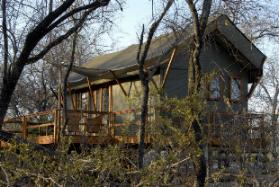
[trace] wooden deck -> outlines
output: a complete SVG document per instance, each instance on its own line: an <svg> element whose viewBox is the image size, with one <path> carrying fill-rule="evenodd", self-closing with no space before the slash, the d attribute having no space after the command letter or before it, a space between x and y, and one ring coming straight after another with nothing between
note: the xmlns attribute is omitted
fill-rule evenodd
<svg viewBox="0 0 279 187"><path fill-rule="evenodd" d="M9 132L14 133L29 141L39 144L44 145L55 144L59 143L60 135L69 136L71 143L100 144L118 143L131 144L138 144L139 140L138 135L114 135L115 128L120 127L126 126L129 124L114 124L114 120L116 117L116 115L123 115L132 111L110 112L97 112L89 111L71 110L67 111L68 121L64 133L61 133L62 129L63 119L58 110L50 110L52 111L41 112L17 117L13 118L6 119L4 124L3 129ZM146 135L145 141L147 144L151 143L152 139L150 135ZM9 145L7 142L0 141L0 146L3 148Z"/></svg>
<svg viewBox="0 0 279 187"><path fill-rule="evenodd" d="M135 111L128 110L117 112L95 112L91 111L69 110L67 112L67 124L65 128L62 126L63 120L58 110L52 110L50 111L42 112L18 117L5 120L3 127L4 130L14 133L29 141L42 145L55 144L59 143L60 137L62 134L69 137L72 143L97 144L123 143L124 144L138 144L139 140L138 133L130 134L117 134L116 128L130 126L126 123L115 123L115 120L118 115L128 114ZM209 145L216 147L223 146L227 143L234 141L245 141L245 145L250 145L255 149L259 149L267 146L268 142L267 133L263 115L254 115L250 114L242 115L235 115L224 113L215 114L208 117L208 124L206 130ZM150 144L155 139L148 133L145 138L145 143ZM9 145L5 142L0 142L0 147L6 147ZM64 129L66 130L62 133L60 132ZM240 128L231 128L233 127L242 127Z"/></svg>

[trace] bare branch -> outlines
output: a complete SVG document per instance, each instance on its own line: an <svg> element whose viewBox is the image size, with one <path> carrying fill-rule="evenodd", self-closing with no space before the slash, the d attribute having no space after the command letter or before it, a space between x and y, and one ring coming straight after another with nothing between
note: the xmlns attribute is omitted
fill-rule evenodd
<svg viewBox="0 0 279 187"><path fill-rule="evenodd" d="M140 59L139 64L143 64L148 54L149 49L153 36L161 21L171 6L173 4L174 0L169 0L167 3L167 4L160 16L151 26L149 32L146 44L145 43L145 47L142 55Z"/></svg>
<svg viewBox="0 0 279 187"><path fill-rule="evenodd" d="M8 39L7 28L7 24L6 17L7 19L6 10L6 0L2 0L2 25L4 45L4 57L3 61L4 65L4 76L3 76L5 80L7 78L7 74L8 58L8 50L9 52L8 45Z"/></svg>
<svg viewBox="0 0 279 187"><path fill-rule="evenodd" d="M52 30L65 20L70 17L77 13L82 11L85 10L91 9L91 12L102 6L106 6L109 2L111 0L107 0L103 1L94 1L93 3L76 8L72 10L66 14L64 15L49 26L48 29L50 31Z"/></svg>
<svg viewBox="0 0 279 187"><path fill-rule="evenodd" d="M26 61L31 52L35 47L40 40L48 33L48 30L46 28L58 17L64 12L73 4L74 0L66 0L63 4L59 6L56 10L50 13L33 29L26 37L25 43L23 47L23 49L19 58L19 60L22 64L22 62L26 63Z"/></svg>
<svg viewBox="0 0 279 187"><path fill-rule="evenodd" d="M27 64L30 64L35 62L40 59L50 50L55 46L61 43L62 41L66 39L72 34L82 27L82 26L86 20L87 16L91 13L91 10L87 10L89 11L85 12L77 24L75 25L64 34L57 38L46 46L43 50L36 55L28 59Z"/></svg>

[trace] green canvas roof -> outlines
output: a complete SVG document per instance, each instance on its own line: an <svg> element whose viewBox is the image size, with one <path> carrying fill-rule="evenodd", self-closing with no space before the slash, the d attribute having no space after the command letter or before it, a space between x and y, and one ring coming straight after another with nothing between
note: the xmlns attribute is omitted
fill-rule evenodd
<svg viewBox="0 0 279 187"><path fill-rule="evenodd" d="M92 81L97 81L102 83L116 78L111 73L112 70L119 78L130 76L132 71L133 75L137 73L138 67L136 59L138 49L138 45L132 45L120 51L95 57L80 67L74 66L71 74L69 78L69 83L75 87L76 86L86 83L87 77ZM240 52L247 60L250 65L252 70L256 70L257 73L252 76L261 76L262 72L263 64L266 58L264 54L237 28L227 16L222 15L210 21L207 27L207 33L218 33L216 37L223 38L219 41L224 41L228 42ZM190 32L192 28L188 28L178 39L173 33L164 35L156 38L152 41L146 61L146 68L150 67L157 66L165 62L169 57L172 49L176 46L180 46L186 42L191 36Z"/></svg>
<svg viewBox="0 0 279 187"><path fill-rule="evenodd" d="M138 70L138 66L136 58L138 49L138 45L132 45L123 50L109 54L101 55L96 57L79 67L74 66L71 74L69 78L69 82L73 85L77 85L85 82L85 79L88 77L90 80L95 81L102 79L110 80L115 78L111 72L112 70L119 78L122 77L129 76L129 73L133 72ZM147 68L160 65L161 63L165 61L171 51L177 43L174 36L168 34L163 36L156 38L154 40L151 44L146 61L145 67Z"/></svg>

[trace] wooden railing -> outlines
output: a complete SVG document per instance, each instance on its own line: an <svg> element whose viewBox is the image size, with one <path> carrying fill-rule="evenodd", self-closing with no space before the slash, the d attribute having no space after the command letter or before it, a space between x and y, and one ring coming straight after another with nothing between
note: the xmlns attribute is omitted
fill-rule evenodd
<svg viewBox="0 0 279 187"><path fill-rule="evenodd" d="M219 146L226 147L237 145L237 144L246 149L251 149L252 152L260 149L265 150L270 143L271 123L269 115L265 114L253 114L249 113L245 114L218 113L215 113L208 116L208 124L206 129L207 135L211 145L215 146Z"/></svg>
<svg viewBox="0 0 279 187"><path fill-rule="evenodd" d="M72 110L67 110L67 122L64 135L68 136L77 137L80 143L80 137L89 137L89 142L94 143L107 142L109 141L131 143L138 143L138 133L139 122L136 116L137 114L135 110L127 110L115 112L102 112L94 111ZM267 115L257 114L242 114L220 113L216 113L208 115L207 123L205 131L207 135L211 145L217 146L224 145L229 142L238 141L255 145L258 147L265 147L269 142L268 138L270 134L270 125L268 124ZM3 127L4 130L17 134L28 140L40 144L54 144L59 142L60 134L61 134L63 118L58 110L54 109L49 111L31 114L5 120ZM150 133L147 133L146 140L147 143L151 143L152 138ZM131 121L125 121L125 117L135 115ZM123 130L121 129L128 130L128 133L118 133Z"/></svg>
<svg viewBox="0 0 279 187"><path fill-rule="evenodd" d="M67 122L65 135L77 137L75 141L81 141L80 137L84 136L90 139L96 138L90 142L94 142L93 143L97 141L97 138L102 138L106 137L110 141L117 143L121 142L134 144L139 142L138 133L139 121L134 120L130 121L125 119L125 116L136 115L135 110L131 109L126 110L113 112L83 111L85 110L67 110ZM147 143L151 143L151 136L148 134L145 139Z"/></svg>
<svg viewBox="0 0 279 187"><path fill-rule="evenodd" d="M59 136L59 127L61 123L60 116L60 114L58 110L54 109L49 111L35 113L22 116L19 116L14 118L10 118L5 120L3 125L3 129L9 132L14 133L21 136L25 139L39 144L54 144L58 142Z"/></svg>
<svg viewBox="0 0 279 187"><path fill-rule="evenodd" d="M65 135L78 136L84 135L85 136L96 136L101 134L99 133L106 134L110 134L109 129L110 129L111 121L112 117L111 116L112 114L108 112L88 111L76 110L68 110L67 113L67 119Z"/></svg>

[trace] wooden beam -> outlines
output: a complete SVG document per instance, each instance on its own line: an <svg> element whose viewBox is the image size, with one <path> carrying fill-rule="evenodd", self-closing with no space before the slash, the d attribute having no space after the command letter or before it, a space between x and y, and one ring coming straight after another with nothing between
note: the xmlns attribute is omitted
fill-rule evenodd
<svg viewBox="0 0 279 187"><path fill-rule="evenodd" d="M88 77L87 76L87 81L89 89L90 96L92 99L93 107L95 111L97 111L95 101L94 94L91 87L91 84Z"/></svg>
<svg viewBox="0 0 279 187"><path fill-rule="evenodd" d="M118 78L114 72L110 70L110 71L112 74L114 78L120 87L125 96L128 97L128 95L124 88L118 79Z"/></svg>
<svg viewBox="0 0 279 187"><path fill-rule="evenodd" d="M56 125L52 122L49 122L51 123L47 123L38 125L31 125L26 128L30 129L42 128L47 127L54 126Z"/></svg>
<svg viewBox="0 0 279 187"><path fill-rule="evenodd" d="M255 89L259 83L259 79L260 80L259 78L256 82L253 82L246 96L247 99L249 99L252 95Z"/></svg>
<svg viewBox="0 0 279 187"><path fill-rule="evenodd" d="M176 54L177 49L175 47L174 50L172 52L171 57L168 63L168 65L165 73L161 87L162 88L163 88L167 79L169 72L171 66L174 60L174 58Z"/></svg>

